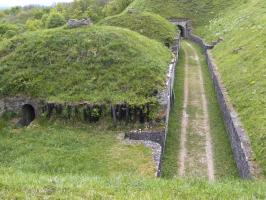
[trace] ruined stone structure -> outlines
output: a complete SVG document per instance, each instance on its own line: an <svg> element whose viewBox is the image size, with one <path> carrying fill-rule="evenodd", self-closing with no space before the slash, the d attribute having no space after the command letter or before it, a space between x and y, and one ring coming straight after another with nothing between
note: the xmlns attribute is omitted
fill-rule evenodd
<svg viewBox="0 0 266 200"><path fill-rule="evenodd" d="M75 28L83 26L88 26L93 24L91 20L89 18L87 19L83 19L79 20L75 19L69 19L67 23L68 27L71 28Z"/></svg>

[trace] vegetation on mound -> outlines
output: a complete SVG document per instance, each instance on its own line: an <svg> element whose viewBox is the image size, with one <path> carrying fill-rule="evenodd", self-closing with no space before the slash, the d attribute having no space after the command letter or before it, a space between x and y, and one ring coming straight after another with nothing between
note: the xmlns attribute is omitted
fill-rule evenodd
<svg viewBox="0 0 266 200"><path fill-rule="evenodd" d="M265 5L265 1L261 0L252 0L234 9L230 10L220 17L211 21L210 25L201 30L201 35L211 41L219 37L224 38L224 41L217 45L213 51L214 56L220 73L229 95L231 101L239 114L244 126L251 140L252 146L255 156L257 162L263 170L263 173L266 177L266 120L265 116L266 112L266 66L266 45L266 30L265 26L266 22Z"/></svg>
<svg viewBox="0 0 266 200"><path fill-rule="evenodd" d="M68 102L87 101L93 103L120 103L125 102L132 105L142 105L148 103L156 102L155 94L165 86L165 78L168 64L171 58L171 52L161 44L132 31L115 27L111 27L93 26L95 27L66 30L62 29L56 29L43 31L31 32L0 43L0 72L2 75L0 78L0 96L8 96L23 95L41 98L55 102Z"/></svg>
<svg viewBox="0 0 266 200"><path fill-rule="evenodd" d="M128 6L129 5L135 0L112 0L108 2L105 6L103 10L103 11L105 15L106 16L110 16L118 14L123 12Z"/></svg>
<svg viewBox="0 0 266 200"><path fill-rule="evenodd" d="M209 23L209 21L217 16L230 6L235 5L242 2L242 0L224 1L226 0L211 0L213 1L205 0L192 0L188 1L168 0L160 1L162 0L136 0L127 8L132 8L145 11L156 13L166 18L172 18L176 17L183 18L188 18L194 21L194 26L201 26Z"/></svg>
<svg viewBox="0 0 266 200"><path fill-rule="evenodd" d="M159 41L169 46L172 42L176 35L176 27L161 16L152 13L144 12L133 12L126 11L122 13L121 14L109 17L100 22L100 24L107 25L129 28L131 30L135 31L148 37Z"/></svg>
<svg viewBox="0 0 266 200"><path fill-rule="evenodd" d="M80 124L68 124L58 121L54 122L36 121L32 123L29 127L20 129L13 129L12 120L0 119L0 173L30 174L34 175L41 174L45 176L64 176L68 174L80 176L101 176L108 177L122 174L127 175L148 176L153 177L156 172L151 150L143 145L128 145L123 143L118 137L121 132L108 130L102 128ZM3 189L0 182L1 191Z"/></svg>

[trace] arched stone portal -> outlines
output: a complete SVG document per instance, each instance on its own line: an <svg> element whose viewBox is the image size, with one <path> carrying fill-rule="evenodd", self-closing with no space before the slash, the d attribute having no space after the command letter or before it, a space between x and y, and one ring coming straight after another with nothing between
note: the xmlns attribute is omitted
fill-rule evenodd
<svg viewBox="0 0 266 200"><path fill-rule="evenodd" d="M182 26L178 25L179 30L181 31L180 35L182 36L180 37L186 37L185 30L186 29Z"/></svg>
<svg viewBox="0 0 266 200"><path fill-rule="evenodd" d="M23 126L27 126L35 119L36 115L35 110L33 106L29 104L26 104L22 106L22 117L20 121L19 122L20 125Z"/></svg>
<svg viewBox="0 0 266 200"><path fill-rule="evenodd" d="M192 28L192 24L191 24L192 22L190 20L186 19L170 19L170 23L171 22L174 24L180 29L181 33L181 37L186 38L188 38L191 32Z"/></svg>

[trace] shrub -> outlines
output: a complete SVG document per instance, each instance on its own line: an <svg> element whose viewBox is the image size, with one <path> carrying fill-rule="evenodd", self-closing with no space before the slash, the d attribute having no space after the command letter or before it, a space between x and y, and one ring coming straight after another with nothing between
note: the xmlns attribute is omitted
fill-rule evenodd
<svg viewBox="0 0 266 200"><path fill-rule="evenodd" d="M63 15L59 14L61 13L52 12L48 17L46 23L46 28L54 28L62 26L66 23L66 21Z"/></svg>
<svg viewBox="0 0 266 200"><path fill-rule="evenodd" d="M33 19L35 20L28 19L30 20L27 20L26 24L26 28L31 31L35 31L41 28L42 26L42 21L40 20Z"/></svg>
<svg viewBox="0 0 266 200"><path fill-rule="evenodd" d="M109 16L118 14L122 12L127 8L129 4L133 2L133 0L113 0L111 1L105 6L104 11L103 11L106 16Z"/></svg>
<svg viewBox="0 0 266 200"><path fill-rule="evenodd" d="M6 24L0 24L0 36L2 36L6 34L6 32L11 31L18 33L17 32L19 31L19 27L16 25L10 24L4 23Z"/></svg>

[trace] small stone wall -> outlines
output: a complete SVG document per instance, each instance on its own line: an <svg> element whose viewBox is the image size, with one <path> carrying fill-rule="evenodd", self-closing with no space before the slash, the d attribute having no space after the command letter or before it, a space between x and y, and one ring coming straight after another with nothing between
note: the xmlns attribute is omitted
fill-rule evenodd
<svg viewBox="0 0 266 200"><path fill-rule="evenodd" d="M42 112L42 108L43 102L38 100L34 100L30 98L22 97L12 97L8 98L0 98L0 116L5 112L13 112L19 115L20 113L21 115L21 110L23 106L24 105L28 104L32 106L34 109L36 117Z"/></svg>
<svg viewBox="0 0 266 200"><path fill-rule="evenodd" d="M222 83L210 50L210 45L206 44L204 40L197 36L191 34L189 39L201 46L204 50L206 57L209 70L215 89L217 97L218 102L223 115L224 120L227 130L231 144L232 149L237 166L240 176L240 177L245 179L254 178L258 176L258 169L255 162L252 158L252 152L250 142L248 137L243 128L236 112L229 101L227 95L226 91Z"/></svg>

